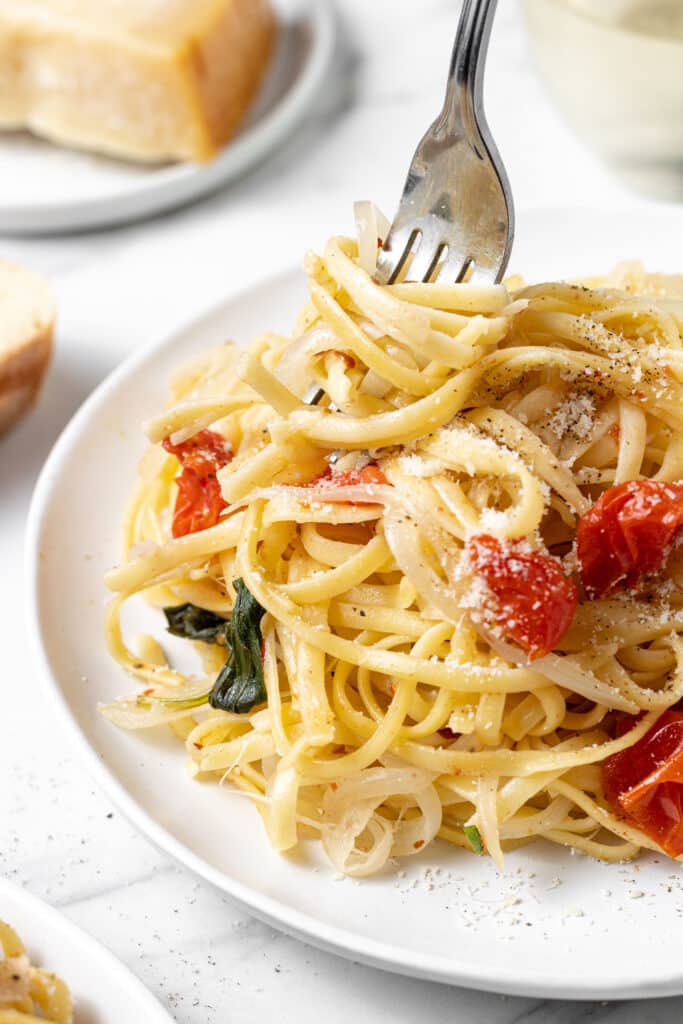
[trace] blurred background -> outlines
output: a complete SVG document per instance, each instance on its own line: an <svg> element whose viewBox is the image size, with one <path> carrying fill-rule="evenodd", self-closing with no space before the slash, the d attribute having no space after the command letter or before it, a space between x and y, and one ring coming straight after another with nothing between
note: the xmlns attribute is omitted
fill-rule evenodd
<svg viewBox="0 0 683 1024"><path fill-rule="evenodd" d="M25 237L3 231L3 217L12 224L11 193L22 210L68 206L69 182L101 196L100 208L115 208L124 192L142 190L138 212L144 214L146 181L128 180L115 163L57 150L41 142L17 163L14 135L0 139L0 255L26 264L50 277L59 305L57 356L46 388L40 424L25 423L22 432L36 458L44 452L69 411L122 356L153 337L158 338L227 294L299 260L308 247L320 245L330 234L352 230L352 205L355 199L370 198L392 216L414 147L440 107L460 4L455 0L425 0L419 5L403 0L343 0L334 6L335 34L333 53L311 97L280 141L237 179L193 204L105 229ZM683 53L680 0L500 0L485 79L488 118L511 179L520 224L529 210L584 208L630 210L683 192L683 155L672 151L657 164L661 150L652 140L683 148L683 77L678 52ZM304 0L284 0L289 17L309 31ZM642 13L638 31L614 27L629 11ZM645 167L634 168L633 149ZM19 434L3 445L22 445Z"/></svg>
<svg viewBox="0 0 683 1024"><path fill-rule="evenodd" d="M138 219L96 229L26 235L0 226L0 257L20 262L47 276L58 306L55 352L38 406L0 441L0 550L5 588L2 607L10 667L25 680L26 649L16 596L21 574L21 544L28 503L38 472L60 431L85 397L124 356L167 334L242 287L301 261L305 249L322 245L329 235L353 231L352 204L357 199L372 199L392 217L415 145L440 108L459 10L458 0L337 0L329 63L316 42L322 65L310 96L279 138L237 177L190 204L145 218L144 198L137 205ZM578 1008L465 993L386 976L311 950L251 920L151 847L112 813L28 702L18 697L13 714L0 718L0 747L9 752L0 813L2 871L68 912L130 962L153 990L170 1002L181 1022L267 1020L273 984L281 994L305 991L311 1006L296 1019L315 1019L343 983L346 1017L372 1021L388 1011L398 1023L420 1018L497 1022L530 1019L606 1021L615 1007ZM520 223L549 211L617 211L628 215L668 203L674 217L683 187L683 0L500 0L488 62L486 93L488 119L510 177ZM11 195L35 214L41 203L58 207L77 174L87 193L91 176L104 198L144 187L96 159L51 156L49 146L0 135L0 207L9 212ZM214 970L202 941L211 933L215 951L241 928L246 951L238 973ZM135 892L143 883L152 891L170 887L183 918L150 919ZM681 1002L620 1008L620 1024L680 1019ZM304 53L311 44L310 9L327 0L284 4ZM78 881L97 876L113 845L118 851L104 887ZM28 772L18 751L30 733L34 755ZM27 177L19 182L17 167L26 158ZM309 59L293 55L294 69ZM229 1004L229 1017L215 1009Z"/></svg>
<svg viewBox="0 0 683 1024"><path fill-rule="evenodd" d="M129 351L168 332L226 296L274 271L298 263L307 248L321 245L330 234L352 231L352 202L370 198L392 216L415 144L440 108L460 4L455 0L424 0L419 6L407 0L343 0L333 7L334 41L314 89L280 139L234 181L195 202L151 217L100 229L29 237L3 232L3 218L16 226L11 198L34 229L41 210L75 207L73 189L100 197L98 212L117 209L124 194L139 191L138 215L152 199L148 184L158 171L129 171L126 165L33 143L17 157L15 135L0 136L0 255L41 271L50 279L59 309L56 354L38 415L1 443L2 463L18 457L25 473L36 468L65 420L91 388ZM521 227L527 214L548 209L635 210L683 195L683 47L680 0L500 0L488 61L486 89L487 116L510 177ZM328 10L327 0L284 0L280 7L300 33L311 35L310 8ZM290 58L294 75L305 71L311 54ZM320 49L319 38L300 45Z"/></svg>

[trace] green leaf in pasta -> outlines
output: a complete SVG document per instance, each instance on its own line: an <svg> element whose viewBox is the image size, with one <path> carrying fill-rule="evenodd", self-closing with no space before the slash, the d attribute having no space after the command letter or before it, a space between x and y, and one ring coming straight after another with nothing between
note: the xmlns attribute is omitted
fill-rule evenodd
<svg viewBox="0 0 683 1024"><path fill-rule="evenodd" d="M227 662L217 678L210 697L212 707L238 714L246 714L255 706L265 702L267 698L264 680L261 648L262 640L260 624L265 612L241 579L233 582L237 597L230 622L226 624L226 638L230 653Z"/></svg>
<svg viewBox="0 0 683 1024"><path fill-rule="evenodd" d="M164 609L164 615L166 616L168 632L175 636L187 639L196 640L214 644L225 643L225 631L228 624L225 619L207 610L190 603Z"/></svg>

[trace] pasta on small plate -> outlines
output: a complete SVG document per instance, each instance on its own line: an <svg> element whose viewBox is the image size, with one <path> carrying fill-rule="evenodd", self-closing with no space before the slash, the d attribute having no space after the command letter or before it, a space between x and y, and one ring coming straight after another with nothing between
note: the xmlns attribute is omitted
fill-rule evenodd
<svg viewBox="0 0 683 1024"><path fill-rule="evenodd" d="M37 967L30 962L23 943L14 929L7 922L0 921L0 946L3 954L0 960L0 1024L38 1024L42 1021L51 1024L73 1024L73 1003L67 983L55 974Z"/></svg>
<svg viewBox="0 0 683 1024"><path fill-rule="evenodd" d="M106 949L62 914L26 891L0 878L0 1024L119 1024L126 1020L151 1024L169 1024L170 1017L138 979Z"/></svg>

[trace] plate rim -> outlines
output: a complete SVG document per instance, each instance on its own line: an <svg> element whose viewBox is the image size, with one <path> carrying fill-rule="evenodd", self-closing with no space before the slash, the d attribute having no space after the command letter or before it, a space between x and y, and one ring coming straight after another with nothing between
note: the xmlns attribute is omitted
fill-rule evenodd
<svg viewBox="0 0 683 1024"><path fill-rule="evenodd" d="M29 890L0 876L0 907L4 919L12 926L11 913L5 918L4 900L8 899L25 908L28 914L34 917L37 925L46 922L57 939L60 934L70 937L74 945L82 949L92 967L99 969L104 963L108 968L114 980L119 982L123 978L136 999L140 1002L140 1009L154 1015L152 1022L172 1024L172 1017L156 996L132 970L126 963L119 958L97 938L74 922L59 908L39 897ZM29 948L40 946L40 939L26 934L25 929L19 928L20 937ZM74 995L75 1008L78 1009L78 996L68 978L64 975L64 980ZM45 969L50 971L50 964L40 964Z"/></svg>
<svg viewBox="0 0 683 1024"><path fill-rule="evenodd" d="M180 208L211 194L240 177L281 145L288 131L302 119L321 83L333 56L337 31L337 15L333 0L300 0L302 14L311 28L311 49L299 75L287 93L279 96L273 108L245 132L228 141L214 159L207 164L182 163L162 168L167 177L160 181L153 176L118 195L104 194L98 197L62 202L25 202L14 205L0 205L0 232L10 236L44 236L99 229L148 219L167 211Z"/></svg>
<svg viewBox="0 0 683 1024"><path fill-rule="evenodd" d="M507 995L562 1000L643 999L683 994L683 968L676 972L652 964L645 975L632 972L628 978L613 972L598 982L579 973L565 974L552 985L547 974L528 966L523 976L517 968L496 965L494 959L485 965L464 964L455 958L418 952L353 933L348 929L322 922L228 876L204 860L152 818L109 769L84 734L50 664L41 631L39 604L41 535L59 479L61 465L91 416L105 406L110 394L156 352L181 343L183 336L205 328L223 315L228 307L248 300L266 287L302 280L300 268L291 268L261 277L254 283L227 295L202 315L188 318L180 326L129 355L91 393L64 428L46 460L33 493L27 523L25 550L25 616L34 670L42 688L96 783L140 833L166 854L234 900L243 909L256 918L319 949L393 973L465 988Z"/></svg>

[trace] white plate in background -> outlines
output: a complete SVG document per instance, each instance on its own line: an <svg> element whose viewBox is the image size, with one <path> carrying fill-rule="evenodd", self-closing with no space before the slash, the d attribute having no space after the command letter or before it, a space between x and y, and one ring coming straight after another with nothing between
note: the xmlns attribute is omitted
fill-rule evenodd
<svg viewBox="0 0 683 1024"><path fill-rule="evenodd" d="M191 355L228 338L244 342L261 330L289 331L306 290L303 274L292 272L260 284L216 308L202 320L127 360L88 400L58 441L37 487L28 530L29 630L53 706L100 785L139 829L164 850L247 907L256 916L325 949L396 972L503 993L577 999L624 999L683 993L683 963L674 937L680 933L683 893L683 868L663 856L648 856L636 865L604 865L549 844L532 844L506 857L506 876L499 876L490 860L437 844L400 865L403 871L361 881L338 880L316 843L303 844L296 856L280 857L270 849L257 809L227 787L190 781L184 769L185 751L169 731L125 734L98 715L96 705L137 688L108 657L103 644L104 571L119 559L120 519L145 442L139 424L166 403L166 382L172 370ZM618 260L641 257L652 270L682 271L683 209L657 207L641 212L547 211L520 218L519 236L511 267L533 280L601 272Z"/></svg>
<svg viewBox="0 0 683 1024"><path fill-rule="evenodd" d="M33 965L57 974L67 983L74 1000L74 1024L172 1024L172 1019L138 979L106 949L55 909L25 891L0 878L0 917L14 928L22 940Z"/></svg>
<svg viewBox="0 0 683 1024"><path fill-rule="evenodd" d="M279 23L275 53L259 94L237 135L207 164L185 163L146 165L64 148L24 132L0 133L0 232L8 234L42 234L74 231L128 222L175 208L214 191L247 171L286 138L315 98L333 54L335 33L335 14L330 0L273 0Z"/></svg>

